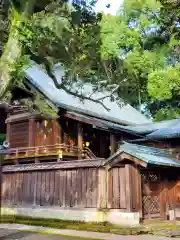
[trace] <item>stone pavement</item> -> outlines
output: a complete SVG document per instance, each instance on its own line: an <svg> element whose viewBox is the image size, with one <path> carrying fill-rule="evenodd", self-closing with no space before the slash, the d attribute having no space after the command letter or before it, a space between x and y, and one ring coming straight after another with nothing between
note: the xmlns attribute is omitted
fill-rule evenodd
<svg viewBox="0 0 180 240"><path fill-rule="evenodd" d="M122 236L113 234L92 232L80 231L72 230L54 229L42 227L32 226L17 224L0 224L0 240L36 240L34 239L41 240L66 240L81 239L77 237L86 237L84 238L89 239L94 238L94 239L115 240L167 240L174 239L174 238L170 238L158 236L145 235L133 236ZM39 232L49 232L46 235L38 233ZM77 238L66 237L62 235L71 236L75 237ZM50 235L53 234L59 234L59 236L55 235ZM180 238L176 238L176 239L180 240Z"/></svg>
<svg viewBox="0 0 180 240"><path fill-rule="evenodd" d="M77 240L78 238L67 237L63 236L52 235L46 234L48 235L33 232L29 232L21 231L14 230L0 229L0 240Z"/></svg>

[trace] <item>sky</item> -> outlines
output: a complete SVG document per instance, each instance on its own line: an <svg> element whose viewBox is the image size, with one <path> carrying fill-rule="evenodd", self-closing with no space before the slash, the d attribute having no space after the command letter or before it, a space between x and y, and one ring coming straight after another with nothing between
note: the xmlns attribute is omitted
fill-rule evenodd
<svg viewBox="0 0 180 240"><path fill-rule="evenodd" d="M97 4L96 5L96 11L100 11L100 12L102 11L107 14L110 13L108 14L116 15L116 13L118 10L120 6L120 4L124 1L120 0L98 0ZM108 3L109 5L110 3L110 7L108 8L106 7Z"/></svg>

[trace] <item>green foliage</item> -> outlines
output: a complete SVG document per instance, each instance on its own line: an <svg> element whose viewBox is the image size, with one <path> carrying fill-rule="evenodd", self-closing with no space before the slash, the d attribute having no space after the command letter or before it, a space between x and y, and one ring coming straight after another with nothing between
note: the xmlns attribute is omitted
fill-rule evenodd
<svg viewBox="0 0 180 240"><path fill-rule="evenodd" d="M153 98L161 100L164 99L171 99L173 96L173 94L179 95L180 93L180 70L179 66L173 67L172 68L171 66L164 69L155 71L150 74L149 75L148 89L150 94Z"/></svg>
<svg viewBox="0 0 180 240"><path fill-rule="evenodd" d="M178 108L162 108L156 112L155 116L154 121L158 122L164 120L168 120L175 119L180 116L180 109Z"/></svg>
<svg viewBox="0 0 180 240"><path fill-rule="evenodd" d="M147 51L149 50L145 50L141 53L140 51L133 51L128 53L125 58L124 61L127 68L130 73L134 73L137 75L138 73L138 76L142 74L142 75L146 75L154 70L159 67L159 68L164 65L163 59L160 56L159 57L157 52Z"/></svg>
<svg viewBox="0 0 180 240"><path fill-rule="evenodd" d="M129 15L131 15L132 11L142 12L149 11L153 11L151 12L158 11L160 9L161 5L159 1L155 0L150 0L152 1L146 0L125 0L124 3L124 8L125 12Z"/></svg>
<svg viewBox="0 0 180 240"><path fill-rule="evenodd" d="M171 101L175 103L174 99L179 98L180 94L179 89L180 86L179 63L180 56L179 51L179 37L180 31L179 27L180 7L177 3L174 5L173 2L137 0L125 0L123 5L119 12L119 16L113 16L109 15L103 16L101 27L102 52L101 54L102 58L109 62L115 60L119 62L116 66L113 76L113 81L120 85L119 94L122 98L127 99L132 105L137 106L145 102L149 109L152 110L153 116L155 116L160 107L160 104L155 106L152 102L152 100L160 101L165 100ZM166 118L165 114L161 114L162 118ZM177 108L177 102L176 104L173 109ZM177 9L173 6L178 6ZM121 80L126 79L125 82ZM163 111L165 111L163 106Z"/></svg>
<svg viewBox="0 0 180 240"><path fill-rule="evenodd" d="M20 1L12 1L12 5L8 5L10 9L14 9L16 14L11 15L10 18L11 25L15 23L9 31L8 40L7 42L10 46L10 39L12 42L16 41L16 49L19 51L17 56L15 49L8 49L6 45L5 46L6 51L10 53L14 52L14 56L12 64L6 63L7 55L3 53L4 58L1 58L1 63L5 64L7 68L3 70L4 74L3 79L1 78L5 84L4 88L7 93L7 85L10 89L12 83L25 87L23 80L24 78L24 69L28 66L31 59L40 64L44 65L47 72L54 82L53 67L56 62L61 62L68 78L63 79L63 83L64 89L69 89L72 83L76 81L76 77L85 77L85 81L89 81L96 85L97 85L98 79L95 75L97 68L96 59L100 59L99 43L100 44L98 20L100 16L95 14L92 10L91 6L94 2L84 5L73 0L73 6L66 1L41 1L37 3L29 0L27 3ZM39 111L45 111L54 115L54 110L48 109L43 105L43 100L37 96L35 106L39 105ZM24 102L28 107L33 107L34 103L30 104L28 100ZM80 16L80 21L77 21L78 16ZM15 32L16 36L13 35Z"/></svg>
<svg viewBox="0 0 180 240"><path fill-rule="evenodd" d="M36 98L34 103L37 108L38 112L39 112L46 117L51 118L57 119L58 117L58 109L56 108L52 105L42 96L38 93L36 93Z"/></svg>
<svg viewBox="0 0 180 240"><path fill-rule="evenodd" d="M65 1L50 1L50 0L34 2L17 0L18 1L12 1L12 5L8 3L3 14L3 24L7 18L6 22L7 30L3 30L3 47L8 48L4 43L11 38L16 40L16 45L19 52L10 50L17 57L13 58L12 66L7 65L5 70L4 79L22 86L24 86L24 68L28 66L31 59L45 66L47 72L54 82L53 67L55 63L61 62L67 77L63 79L63 87L69 91L77 82L78 77L84 79L79 86L79 90L83 88L83 82L92 82L95 91L105 89L110 89L114 86L119 85L118 93L120 97L131 104L136 107L140 107L145 102L154 115L159 109L158 105L153 105L151 100L161 101L164 100L173 100L179 97L179 61L180 57L179 50L179 38L180 34L179 23L180 12L177 1L135 0L125 0L118 16L105 15L95 14L92 8L94 1L90 2L74 0L72 5ZM35 105L39 105L39 112L46 108L43 104L44 100L37 96ZM9 14L9 9L15 9L18 15ZM16 17L15 26L13 26L14 32L10 27ZM49 108L46 112L51 112L51 107ZM4 59L2 63L7 63Z"/></svg>
<svg viewBox="0 0 180 240"><path fill-rule="evenodd" d="M21 100L21 103L27 107L30 112L31 112L35 111L40 113L40 114L46 118L58 119L56 118L60 117L58 115L58 109L54 106L46 99L41 94L34 90L33 92L35 96L35 97L34 101L33 101L29 99Z"/></svg>
<svg viewBox="0 0 180 240"><path fill-rule="evenodd" d="M122 48L135 47L139 48L139 43L140 33L138 29L136 30L128 28L127 21L126 23L122 17L123 16L116 16L106 15L102 17L101 26L101 40L102 38L101 53L102 59L107 60L113 57L120 57L122 54Z"/></svg>

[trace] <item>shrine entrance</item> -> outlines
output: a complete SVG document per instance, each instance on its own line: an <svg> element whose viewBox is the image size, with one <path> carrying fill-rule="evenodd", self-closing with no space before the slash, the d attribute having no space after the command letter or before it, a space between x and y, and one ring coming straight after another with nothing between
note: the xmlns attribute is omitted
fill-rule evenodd
<svg viewBox="0 0 180 240"><path fill-rule="evenodd" d="M160 218L160 197L161 187L160 174L157 172L143 171L141 172L142 190L142 208L143 218L146 219Z"/></svg>
<svg viewBox="0 0 180 240"><path fill-rule="evenodd" d="M104 132L98 129L94 128L93 129L91 125L85 125L84 123L83 128L83 139L85 146L87 146L93 153L96 157L103 158L108 158L110 155L110 137L108 132ZM88 146L85 144L88 143Z"/></svg>

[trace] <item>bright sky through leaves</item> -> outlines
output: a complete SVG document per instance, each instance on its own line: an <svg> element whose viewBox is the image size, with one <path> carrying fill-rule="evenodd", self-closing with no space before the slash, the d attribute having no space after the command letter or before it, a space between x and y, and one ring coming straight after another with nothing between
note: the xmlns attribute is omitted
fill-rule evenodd
<svg viewBox="0 0 180 240"><path fill-rule="evenodd" d="M97 4L96 5L96 11L99 12L103 11L104 13L108 14L108 13L113 15L117 15L116 14L120 6L123 1L124 0L98 0ZM109 4L110 6L110 7L108 6Z"/></svg>

